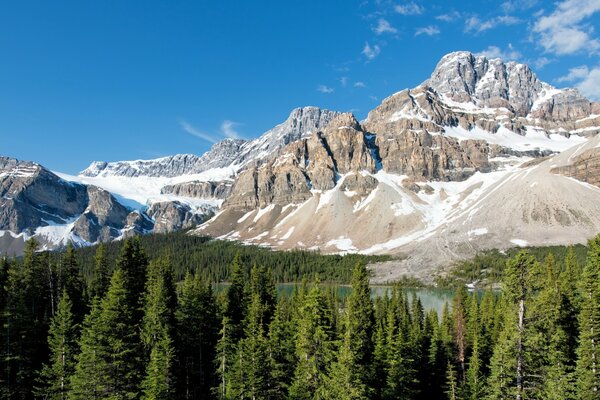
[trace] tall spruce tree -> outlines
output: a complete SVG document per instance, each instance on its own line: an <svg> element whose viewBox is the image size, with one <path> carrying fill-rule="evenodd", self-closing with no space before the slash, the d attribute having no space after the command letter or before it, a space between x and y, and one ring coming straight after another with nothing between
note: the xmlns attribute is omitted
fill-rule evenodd
<svg viewBox="0 0 600 400"><path fill-rule="evenodd" d="M347 314L345 320L345 331L337 362L332 365L332 378L329 389L336 398L345 399L355 399L372 397L374 392L373 383L374 379L373 360L374 309L369 286L369 278L367 268L362 264L357 264L354 269L351 283L352 291L347 301Z"/></svg>
<svg viewBox="0 0 600 400"><path fill-rule="evenodd" d="M106 244L101 244L97 247L94 259L94 273L91 281L89 290L90 298L96 297L102 298L105 294L110 283L111 274L110 273L110 268L106 252Z"/></svg>
<svg viewBox="0 0 600 400"><path fill-rule="evenodd" d="M65 288L62 294L55 314L50 325L48 340L48 345L50 352L50 360L42 369L38 380L39 384L36 388L36 395L44 399L61 400L66 400L70 387L70 376L74 373L75 367L75 355L77 351L77 329L72 311L72 305L68 293Z"/></svg>
<svg viewBox="0 0 600 400"><path fill-rule="evenodd" d="M177 331L177 372L178 398L188 400L206 400L211 398L211 389L217 384L214 363L218 338L218 329L219 322L216 301L210 284L205 282L197 275L192 275L188 273L181 285L176 315Z"/></svg>
<svg viewBox="0 0 600 400"><path fill-rule="evenodd" d="M159 260L150 263L147 282L147 288L145 298L145 310L143 322L142 337L143 344L149 351L149 360L147 364L145 377L142 383L143 393L143 398L148 400L175 399L175 351L174 344L176 297L171 267L165 260Z"/></svg>
<svg viewBox="0 0 600 400"><path fill-rule="evenodd" d="M303 304L301 305L296 344L296 353L298 361L295 372L293 381L290 387L289 395L290 399L303 400L323 398L326 392L327 372L334 355L334 333L332 329L331 315L332 311L328 308L326 298L316 282L304 298Z"/></svg>
<svg viewBox="0 0 600 400"><path fill-rule="evenodd" d="M135 328L136 324L133 308L130 303L131 296L126 285L127 281L123 270L117 269L112 277L110 287L104 299L93 308L91 313L86 318L80 342L80 353L77 357L77 364L75 372L71 379L71 388L70 399L90 399L105 398L126 399L138 397L141 378L141 357L142 351L139 333Z"/></svg>
<svg viewBox="0 0 600 400"><path fill-rule="evenodd" d="M582 295L579 321L580 331L576 374L577 378L577 397L582 400L598 399L600 395L600 352L598 346L600 342L600 234L590 241L586 264L582 274L581 283Z"/></svg>

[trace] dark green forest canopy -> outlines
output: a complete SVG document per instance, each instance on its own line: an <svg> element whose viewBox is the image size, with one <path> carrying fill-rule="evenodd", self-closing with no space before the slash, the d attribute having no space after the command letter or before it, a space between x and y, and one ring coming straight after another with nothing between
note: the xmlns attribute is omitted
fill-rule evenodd
<svg viewBox="0 0 600 400"><path fill-rule="evenodd" d="M389 260L391 256L368 256L355 254L341 255L323 255L315 251L299 250L277 251L262 247L242 244L238 242L216 240L206 237L190 235L185 232L176 232L172 233L140 236L141 244L150 260L166 257L173 266L176 281L182 280L187 272L197 272L205 279L212 282L222 282L228 280L233 259L238 253L242 262L248 269L254 264L271 269L275 282L300 282L317 274L320 280L325 282L348 283L354 266L358 263L366 264ZM98 246L92 246L75 250L84 278L90 279L93 272L95 254ZM118 256L122 243L117 241L104 244L109 265L113 265Z"/></svg>

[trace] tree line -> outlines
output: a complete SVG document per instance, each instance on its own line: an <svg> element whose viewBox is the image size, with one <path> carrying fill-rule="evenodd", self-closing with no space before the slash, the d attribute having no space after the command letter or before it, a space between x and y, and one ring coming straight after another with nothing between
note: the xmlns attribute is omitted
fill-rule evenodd
<svg viewBox="0 0 600 400"><path fill-rule="evenodd" d="M247 264L239 256L232 259L228 287L219 295L214 294L212 282L197 271L176 280L172 260L162 257L150 260L139 239L124 240L114 266L110 264L103 247L97 247L92 279L84 280L73 247L68 247L57 264L45 253L36 253L37 243L29 240L22 260L3 259L0 264L0 292L2 327L0 334L0 397L16 399L471 399L595 399L599 397L598 343L600 332L600 235L590 241L586 260L582 266L571 249L559 263L550 252L542 262L523 250L506 262L500 291L468 292L461 286L441 312L424 309L417 295L409 296L398 286L383 296L372 299L368 272L361 262L352 269L350 295L342 298L315 279L299 284L291 296L278 296L272 270L259 264Z"/></svg>

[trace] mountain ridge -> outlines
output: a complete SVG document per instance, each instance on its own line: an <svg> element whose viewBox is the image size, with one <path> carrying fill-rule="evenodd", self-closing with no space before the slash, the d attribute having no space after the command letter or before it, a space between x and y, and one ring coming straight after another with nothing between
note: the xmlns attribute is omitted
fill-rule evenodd
<svg viewBox="0 0 600 400"><path fill-rule="evenodd" d="M540 80L527 65L478 56L468 52L455 52L442 57L429 78L414 88L401 90L387 97L360 122L351 114L304 106L293 110L285 121L251 141L226 139L201 156L183 154L158 159L108 163L94 162L76 178L60 174L65 179L104 188L115 195L118 201L132 200L138 216L149 223L144 231L163 232L201 224L196 233L274 247L318 249L327 252L408 253L409 266L396 266L395 276L434 255L446 261L455 257L463 257L487 246L506 247L517 243L532 242L530 226L535 226L539 213L527 209L526 216L512 223L525 234L512 237L501 223L497 233L463 219L461 209L485 215L493 204L503 204L495 198L503 185L539 198L539 208L553 210L544 220L547 225L558 224L554 236L545 240L557 240L563 232L572 232L568 240L583 241L600 229L600 222L593 218L579 220L597 199L593 186L568 186L576 178L585 185L598 183L583 172L597 166L592 144L600 131L600 104L590 102L573 89L558 89ZM524 171L547 182L546 188L563 185L586 201L579 202L565 194L561 195L563 204L572 204L575 215L541 193L519 174ZM448 240L449 251L440 248L428 255L421 254L411 242L425 243L453 229L464 243ZM559 221L580 221L586 228L578 230ZM467 232L452 225L460 219ZM567 158L559 156L568 151L574 154ZM551 165L553 160L559 160L562 164Z"/></svg>

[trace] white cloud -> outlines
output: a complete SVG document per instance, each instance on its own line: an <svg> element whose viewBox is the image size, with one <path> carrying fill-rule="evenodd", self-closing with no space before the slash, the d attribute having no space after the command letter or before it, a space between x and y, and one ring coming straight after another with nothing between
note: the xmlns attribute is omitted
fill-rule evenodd
<svg viewBox="0 0 600 400"><path fill-rule="evenodd" d="M341 83L342 87L346 87L348 83L349 79L348 77L344 76L339 79L340 81L340 85Z"/></svg>
<svg viewBox="0 0 600 400"><path fill-rule="evenodd" d="M435 17L435 19L446 22L454 22L460 19L461 18L461 14L459 12L455 11L451 11L451 12L444 14L439 15Z"/></svg>
<svg viewBox="0 0 600 400"><path fill-rule="evenodd" d="M520 19L509 15L498 16L487 20L482 20L476 15L472 15L465 20L465 32L481 33L487 30L495 28L499 26L507 26L514 25L522 21Z"/></svg>
<svg viewBox="0 0 600 400"><path fill-rule="evenodd" d="M329 94L334 92L334 89L325 85L321 84L317 86L317 91L318 91L325 94Z"/></svg>
<svg viewBox="0 0 600 400"><path fill-rule="evenodd" d="M180 125L184 131L194 136L210 142L213 143L217 142L217 139L208 134L198 130L192 126L192 125L187 122L182 120L181 122L180 120Z"/></svg>
<svg viewBox="0 0 600 400"><path fill-rule="evenodd" d="M439 34L440 32L439 28L437 26L429 25L430 26L423 27L416 29L415 34L415 36L418 36L424 34L429 36L433 36Z"/></svg>
<svg viewBox="0 0 600 400"><path fill-rule="evenodd" d="M506 13L513 12L519 10L526 10L531 8L537 4L539 0L520 0L516 1L512 0L507 0L501 4L502 10Z"/></svg>
<svg viewBox="0 0 600 400"><path fill-rule="evenodd" d="M418 15L423 13L425 8L419 5L414 2L409 2L411 3L407 3L400 5L395 5L394 10L398 13L404 15Z"/></svg>
<svg viewBox="0 0 600 400"><path fill-rule="evenodd" d="M356 81L358 82L355 82L353 86L357 88L366 88L366 84L365 83L361 81Z"/></svg>
<svg viewBox="0 0 600 400"><path fill-rule="evenodd" d="M583 66L580 66L569 69L569 73L565 76L563 76L557 79L557 82L570 82L578 80L585 79L590 73L589 68L585 65L581 65Z"/></svg>
<svg viewBox="0 0 600 400"><path fill-rule="evenodd" d="M234 139L238 139L241 137L240 135L236 129L236 127L242 125L239 123L228 120L224 120L221 125L221 132L225 137Z"/></svg>
<svg viewBox="0 0 600 400"><path fill-rule="evenodd" d="M576 86L583 95L594 101L600 101L600 67L597 67L590 70L587 76L576 85Z"/></svg>
<svg viewBox="0 0 600 400"><path fill-rule="evenodd" d="M600 10L600 0L565 0L558 4L555 9L551 14L544 16L539 16L533 27L533 31L539 35L539 39L546 52L558 55L564 55L576 53L582 50L586 50L594 52L600 49L600 40L591 37L594 28L588 27L584 22L585 20Z"/></svg>
<svg viewBox="0 0 600 400"><path fill-rule="evenodd" d="M560 83L565 82L571 82L575 83L575 87L585 96L594 101L600 100L600 67L596 67L591 69L585 65L575 67L570 69L568 74L557 79L556 81Z"/></svg>
<svg viewBox="0 0 600 400"><path fill-rule="evenodd" d="M475 54L478 56L484 56L489 59L493 59L498 58L502 59L504 61L512 61L517 60L521 57L521 53L517 51L513 48L512 44L509 44L507 49L503 50L496 46L490 46L484 50Z"/></svg>
<svg viewBox="0 0 600 400"><path fill-rule="evenodd" d="M376 27L373 28L373 30L376 34L380 35L386 33L396 33L399 31L391 25L388 21L382 18L380 18Z"/></svg>
<svg viewBox="0 0 600 400"><path fill-rule="evenodd" d="M540 57L533 61L533 64L536 69L540 69L552 62L553 60L546 57Z"/></svg>
<svg viewBox="0 0 600 400"><path fill-rule="evenodd" d="M372 60L378 56L380 54L381 50L379 46L377 45L370 46L368 42L366 42L364 47L362 51L362 53L367 59Z"/></svg>

